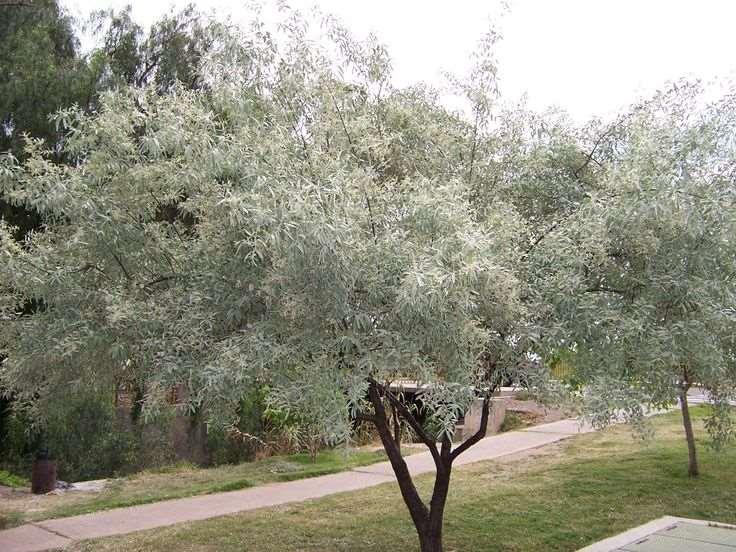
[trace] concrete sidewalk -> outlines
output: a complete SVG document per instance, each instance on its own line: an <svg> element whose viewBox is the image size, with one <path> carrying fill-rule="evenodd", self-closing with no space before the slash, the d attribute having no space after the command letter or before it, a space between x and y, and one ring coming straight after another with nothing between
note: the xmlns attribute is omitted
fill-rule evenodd
<svg viewBox="0 0 736 552"><path fill-rule="evenodd" d="M277 483L236 491L198 496L33 523L0 532L0 552L39 552L53 548L61 548L74 541L122 534L171 525L176 523L200 520L260 508L307 500L344 492L359 490L395 480L389 462L383 462L340 473L289 482ZM591 427L583 427L575 420L564 420L557 422L487 437L468 450L456 460L455 466L502 457L563 440L578 434L592 431ZM429 451L405 457L412 475L434 472L435 467Z"/></svg>

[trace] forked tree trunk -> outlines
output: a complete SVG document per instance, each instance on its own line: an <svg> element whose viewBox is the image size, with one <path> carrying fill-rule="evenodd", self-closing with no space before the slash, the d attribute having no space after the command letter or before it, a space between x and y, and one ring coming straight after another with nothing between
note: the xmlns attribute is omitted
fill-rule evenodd
<svg viewBox="0 0 736 552"><path fill-rule="evenodd" d="M687 382L681 386L680 399L680 403L683 422L688 449L689 458L688 473L689 477L697 477L699 472L694 434L689 409L687 393L690 386Z"/></svg>
<svg viewBox="0 0 736 552"><path fill-rule="evenodd" d="M419 534L420 538L420 552L443 552L443 542L442 538L444 509L449 488L451 469L451 462L448 455L447 462L443 461L436 473L435 483L430 505L429 518L425 529Z"/></svg>
<svg viewBox="0 0 736 552"><path fill-rule="evenodd" d="M488 395L484 401L480 429L472 436L454 450L448 437L444 437L439 451L433 437L427 434L408 409L388 389L373 380L369 380L369 398L374 410L374 416L361 415L362 419L373 423L376 427L396 477L402 496L410 514L418 535L421 552L443 552L442 535L444 511L449 489L452 464L455 458L480 440L486 433L490 404ZM384 398L390 402L395 416L404 418L428 448L435 462L436 472L435 481L429 507L425 505L417 491L408 468L400 452L400 436L399 431L392 435L390 424L384 405Z"/></svg>
<svg viewBox="0 0 736 552"><path fill-rule="evenodd" d="M439 529L439 533L433 533L428 530L423 534L420 534L420 552L443 552L443 548L441 530L441 526Z"/></svg>

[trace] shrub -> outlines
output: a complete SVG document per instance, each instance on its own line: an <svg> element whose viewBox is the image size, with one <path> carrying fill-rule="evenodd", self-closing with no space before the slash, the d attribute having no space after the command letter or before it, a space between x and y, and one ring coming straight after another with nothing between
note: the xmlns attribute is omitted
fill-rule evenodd
<svg viewBox="0 0 736 552"><path fill-rule="evenodd" d="M5 470L0 470L0 485L10 487L26 487L30 485L29 481L22 477L9 472Z"/></svg>
<svg viewBox="0 0 736 552"><path fill-rule="evenodd" d="M106 477L127 471L136 464L137 440L134 434L117 418L114 406L110 397L90 392L80 392L74 395L64 394L62 400L55 400L42 431L35 431L27 414L20 412L12 414L6 421L6 433L0 458L3 466L17 473L29 474L37 451L42 447L48 447L50 456L58 462L58 475L60 479L74 481Z"/></svg>

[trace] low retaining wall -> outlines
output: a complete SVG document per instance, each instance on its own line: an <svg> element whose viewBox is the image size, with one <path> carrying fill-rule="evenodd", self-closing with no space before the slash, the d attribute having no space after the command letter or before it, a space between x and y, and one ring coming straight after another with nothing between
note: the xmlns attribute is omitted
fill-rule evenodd
<svg viewBox="0 0 736 552"><path fill-rule="evenodd" d="M468 413L465 415L463 424L458 426L455 436L459 441L463 441L478 431L480 427L483 399L476 399L472 405ZM491 400L488 424L486 435L498 433L504 421L506 412L506 401L502 398L492 398Z"/></svg>

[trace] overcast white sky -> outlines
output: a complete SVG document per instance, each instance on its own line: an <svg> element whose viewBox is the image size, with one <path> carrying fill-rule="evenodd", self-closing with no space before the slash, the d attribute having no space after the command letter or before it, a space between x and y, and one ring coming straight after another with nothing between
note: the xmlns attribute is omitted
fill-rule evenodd
<svg viewBox="0 0 736 552"><path fill-rule="evenodd" d="M639 97L654 91L666 81L685 76L710 80L716 77L732 78L736 73L736 0L509 0L510 10L500 19L496 16L503 11L499 0L329 0L293 1L289 4L305 9L316 4L324 11L337 15L360 37L372 31L387 45L394 61L396 83L405 84L421 80L439 83L442 69L462 73L477 40L488 26L489 16L494 16L504 37L498 48L502 95L511 100L527 92L531 106L540 109L554 104L566 109L580 122L594 115L609 116ZM130 2L137 20L148 24L174 6L184 6L188 0L62 0L77 16L104 7L120 8ZM239 0L194 0L201 9L243 20L248 13Z"/></svg>

